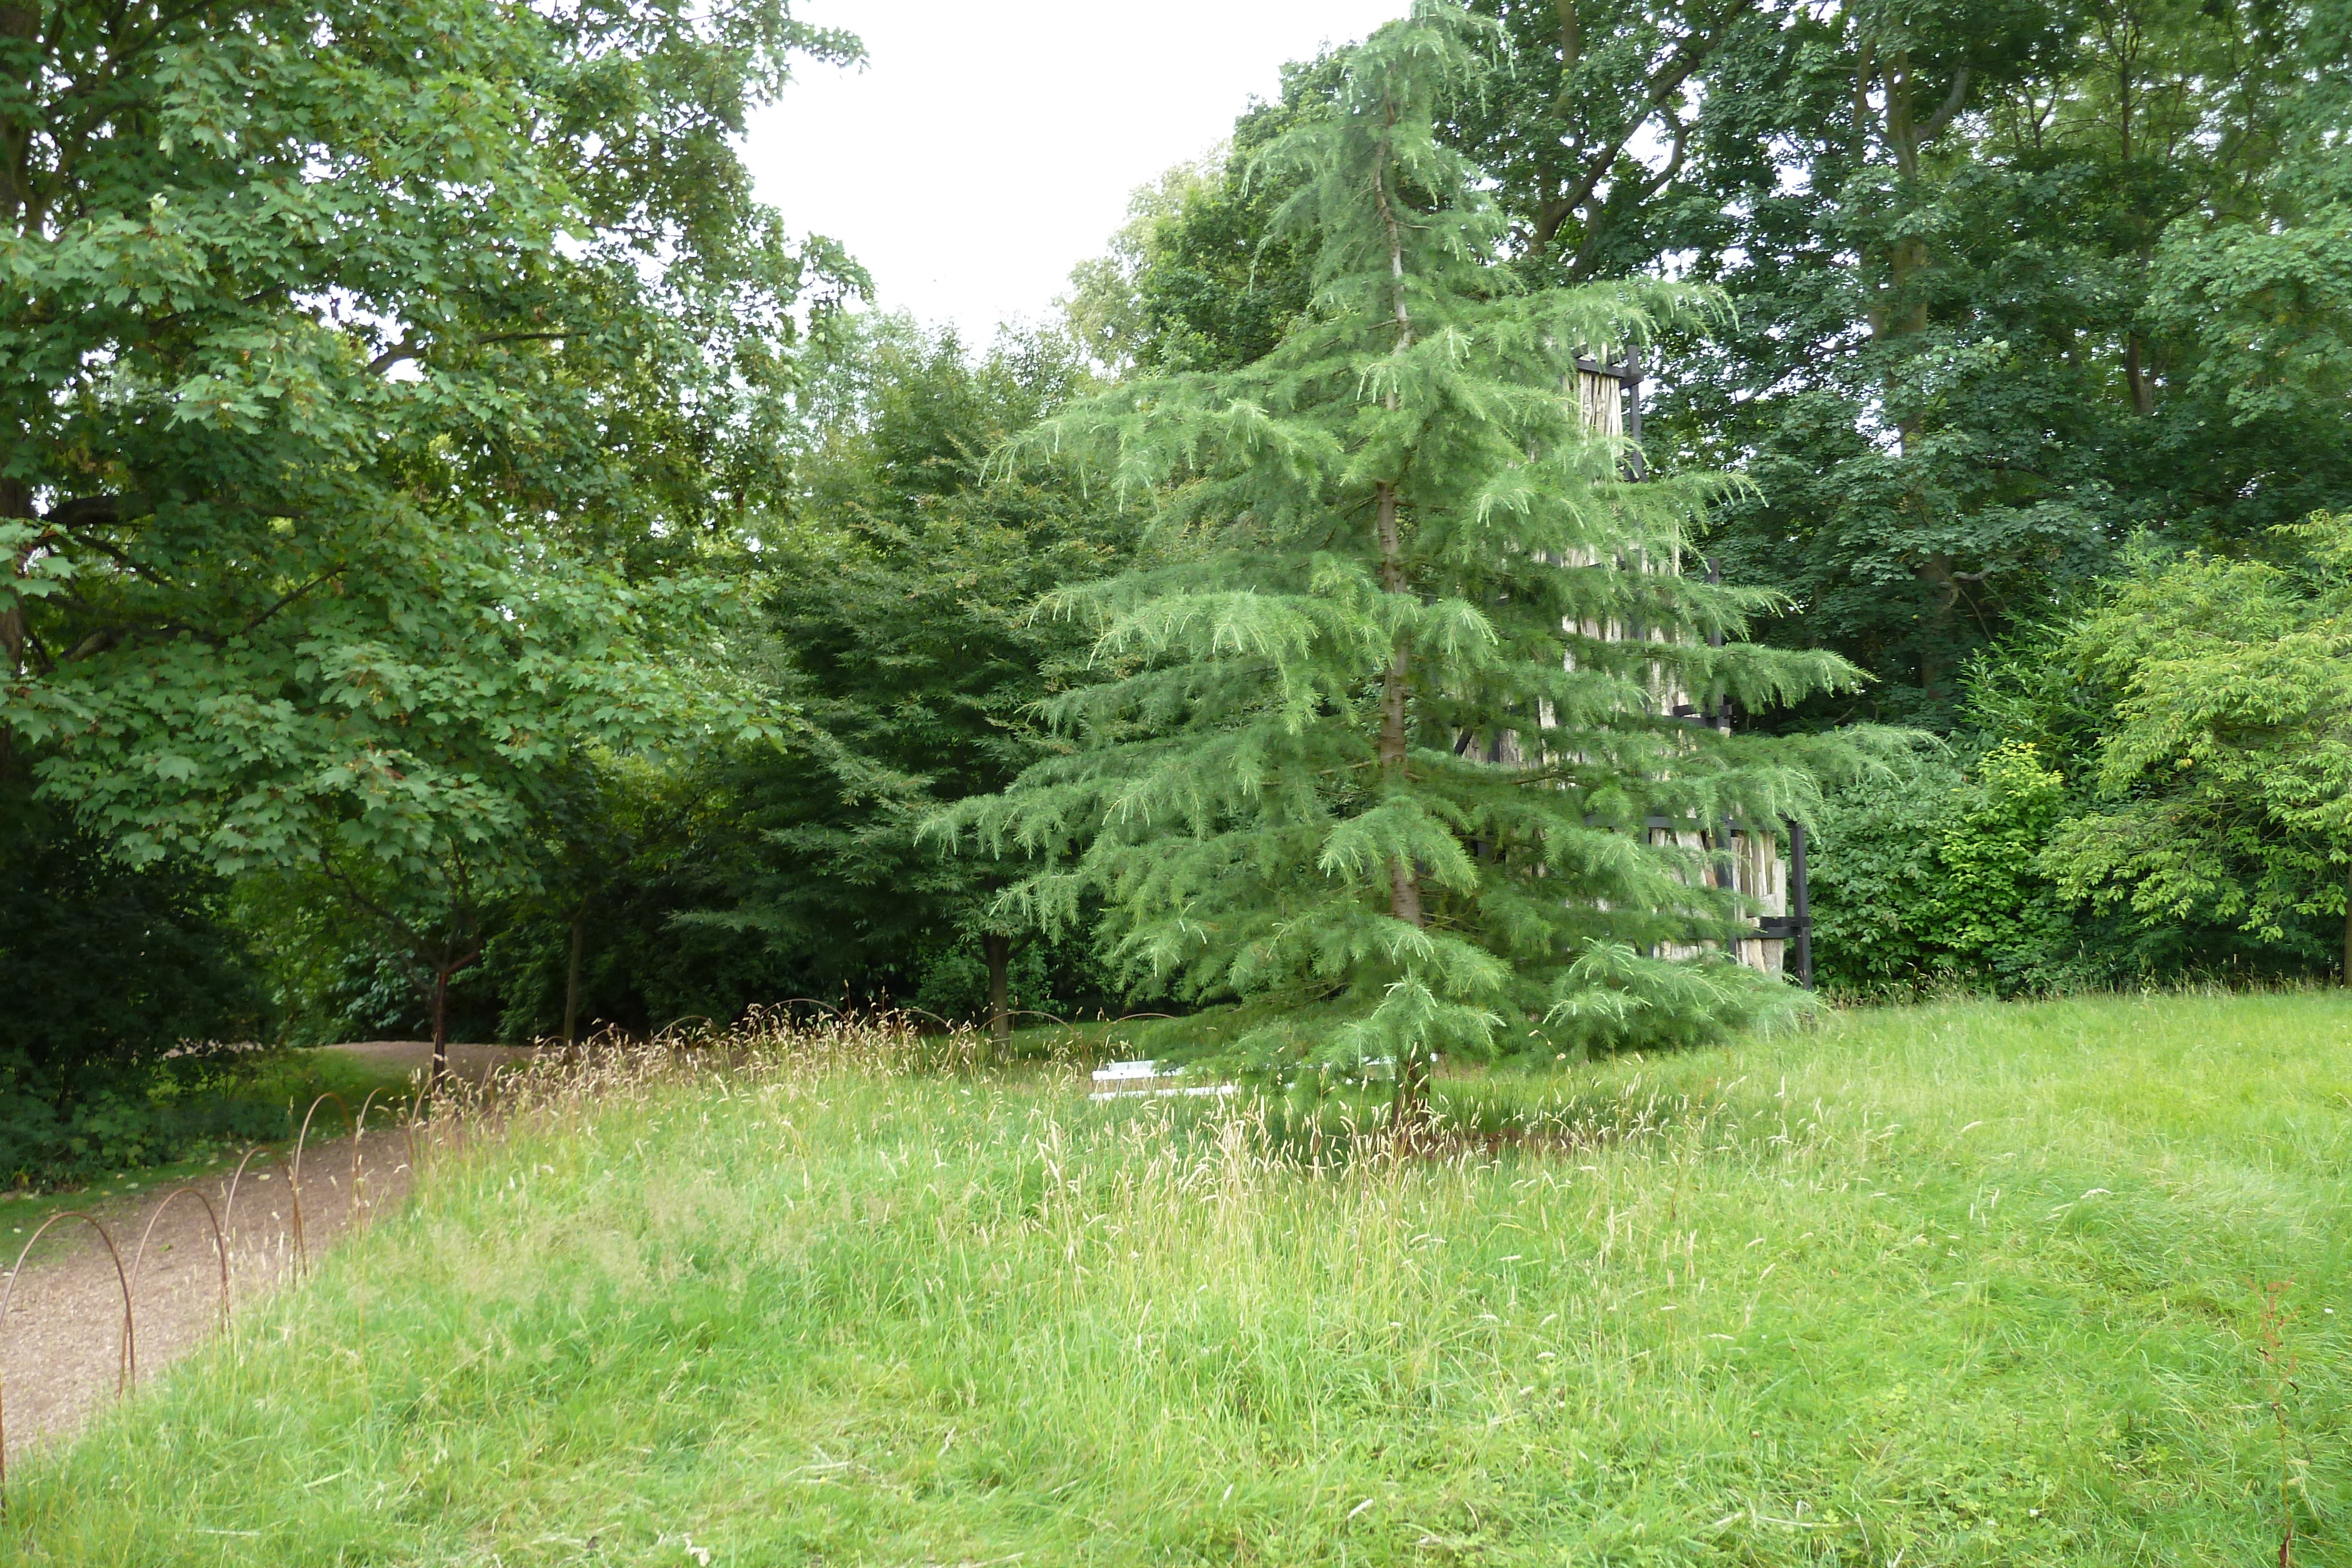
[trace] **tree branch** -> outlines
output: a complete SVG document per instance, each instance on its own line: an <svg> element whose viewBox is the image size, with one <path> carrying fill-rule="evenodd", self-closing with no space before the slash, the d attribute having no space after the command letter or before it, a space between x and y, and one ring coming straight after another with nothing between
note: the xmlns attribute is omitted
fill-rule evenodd
<svg viewBox="0 0 2352 1568"><path fill-rule="evenodd" d="M330 580L340 577L347 570L347 567L338 566L284 595L266 610L247 622L245 630L248 632L256 629L299 599L316 588Z"/></svg>
<svg viewBox="0 0 2352 1568"><path fill-rule="evenodd" d="M59 503L40 519L52 529L65 530L85 526L111 524L121 520L121 497L110 494L72 498Z"/></svg>
<svg viewBox="0 0 2352 1568"><path fill-rule="evenodd" d="M1733 0L1711 31L1687 34L1648 79L1642 100L1602 152L1588 161L1576 184L1562 196L1545 203L1539 211L1537 237L1539 246L1549 249L1561 223L1585 204L1632 138L1722 43L1729 26L1754 5L1755 0Z"/></svg>
<svg viewBox="0 0 2352 1568"><path fill-rule="evenodd" d="M1674 179L1685 161L1689 130L1688 124L1670 115L1675 124L1671 155L1664 169L1643 183L1641 187L1624 204L1635 208L1654 195ZM1577 251L1566 270L1571 278L1580 278L1585 275L1597 253L1600 240L1605 230L1603 225L1597 221L1587 224ZM1617 205L1613 191L1610 206Z"/></svg>
<svg viewBox="0 0 2352 1568"><path fill-rule="evenodd" d="M518 331L492 334L473 340L469 346L479 348L512 341L558 340L577 335L566 329ZM379 373L404 361L421 358L434 345L426 344L409 345L400 344L389 349L369 363L366 369L369 373Z"/></svg>
<svg viewBox="0 0 2352 1568"><path fill-rule="evenodd" d="M423 966L416 962L429 948L421 933L387 908L363 893L352 876L334 864L331 848L322 842L320 848L320 868L329 880L338 885L353 904L385 925L404 945L404 960L411 971L412 983L423 983L416 978Z"/></svg>
<svg viewBox="0 0 2352 1568"><path fill-rule="evenodd" d="M1921 130L1917 140L1923 142L1932 139L1949 124L1963 104L1972 78L1972 68L1964 63L1958 69L1952 87L1944 103Z"/></svg>

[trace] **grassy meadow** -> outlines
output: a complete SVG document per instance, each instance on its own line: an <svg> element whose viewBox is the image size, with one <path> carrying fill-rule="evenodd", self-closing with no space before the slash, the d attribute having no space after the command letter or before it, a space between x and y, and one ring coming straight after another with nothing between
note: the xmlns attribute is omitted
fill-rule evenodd
<svg viewBox="0 0 2352 1568"><path fill-rule="evenodd" d="M2250 1564L2275 1563L2290 1519L2297 1564L2352 1562L2352 1006L2318 994L1933 1006L1833 1014L1803 1033L1545 1077L1442 1079L1443 1113L1466 1133L1441 1154L1399 1161L1324 1104L1089 1100L1072 1069L956 1070L867 1034L787 1040L727 1071L604 1073L541 1091L497 1134L429 1161L417 1198L86 1434L12 1472L0 1563L138 1564L965 1563Z"/></svg>

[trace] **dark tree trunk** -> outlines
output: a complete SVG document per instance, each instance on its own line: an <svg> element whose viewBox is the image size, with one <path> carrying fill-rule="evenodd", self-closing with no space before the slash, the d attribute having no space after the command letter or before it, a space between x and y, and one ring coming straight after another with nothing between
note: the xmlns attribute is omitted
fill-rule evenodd
<svg viewBox="0 0 2352 1568"><path fill-rule="evenodd" d="M576 1045L584 935L584 922L587 907L584 902L574 912L570 924L570 938L562 1029L562 1036L567 1048Z"/></svg>
<svg viewBox="0 0 2352 1568"><path fill-rule="evenodd" d="M1397 635L1383 679L1377 758L1383 779L1400 784L1405 780L1409 741L1407 703L1411 667L1411 647L1405 635ZM1378 486L1375 524L1384 592L1406 592L1397 496L1392 486ZM1419 926L1424 918L1416 869L1406 856L1397 856L1391 866L1391 915Z"/></svg>
<svg viewBox="0 0 2352 1568"><path fill-rule="evenodd" d="M2129 334L2126 339L2126 369L2131 404L2136 414L2146 416L2153 413L2155 407L2154 388L2144 362L2142 339L2137 334Z"/></svg>
<svg viewBox="0 0 2352 1568"><path fill-rule="evenodd" d="M23 675L30 631L21 598L0 612L0 661L5 661L5 674L11 679ZM29 489L22 481L0 477L0 518L28 518L33 515ZM0 724L0 778L9 777L15 770L14 731ZM8 564L11 578L20 578L29 560L29 550L18 552ZM13 25L5 10L0 10L0 37L9 37ZM6 173L0 171L0 181L6 180Z"/></svg>
<svg viewBox="0 0 2352 1568"><path fill-rule="evenodd" d="M446 967L436 971L429 995L432 1041L430 1085L437 1089L447 1077L446 995L451 970Z"/></svg>
<svg viewBox="0 0 2352 1568"><path fill-rule="evenodd" d="M1381 725L1376 753L1383 779L1402 783L1406 775L1408 750L1407 693L1411 672L1411 649L1406 637L1398 634L1383 680ZM1395 1064L1391 1124L1401 1149L1410 1145L1422 1117L1427 1065L1416 1042ZM1376 527L1384 591L1394 593L1406 591L1396 491L1385 483L1378 487ZM1397 855L1390 866L1391 916L1419 927L1426 919L1416 867L1409 856Z"/></svg>
<svg viewBox="0 0 2352 1568"><path fill-rule="evenodd" d="M1411 671L1410 640L1401 632L1394 640L1383 683L1377 758L1383 779L1399 785L1406 780L1408 750L1407 699ZM1399 351L1410 349L1416 339L1406 294L1402 226L1389 199L1389 165L1384 151L1375 175L1375 202L1387 236ZM1383 480L1376 486L1375 531L1383 591L1396 595L1412 591L1405 567L1398 493L1393 484ZM1423 1067L1418 1040L1406 1048L1393 1067L1395 1085L1391 1125L1401 1151L1410 1144L1420 1121ZM1416 867L1409 856L1397 855L1391 865L1391 915L1417 927L1426 924ZM1392 413L1399 403L1392 389L1386 401ZM1394 105L1390 105L1388 120L1395 124Z"/></svg>
<svg viewBox="0 0 2352 1568"><path fill-rule="evenodd" d="M1010 936L991 932L983 935L983 949L989 973L990 1034L997 1046L1003 1048L1009 1045L1011 1028L1009 1003L1009 965L1012 945Z"/></svg>
<svg viewBox="0 0 2352 1568"><path fill-rule="evenodd" d="M447 993L452 977L478 960L481 951L478 946L459 956L446 957L436 965L425 994L430 1018L432 1039L430 1085L437 1089L448 1075Z"/></svg>

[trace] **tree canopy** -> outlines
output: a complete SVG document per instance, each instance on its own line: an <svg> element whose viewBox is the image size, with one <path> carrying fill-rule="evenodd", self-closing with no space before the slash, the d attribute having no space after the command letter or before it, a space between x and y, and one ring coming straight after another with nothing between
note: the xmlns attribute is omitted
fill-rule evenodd
<svg viewBox="0 0 2352 1568"><path fill-rule="evenodd" d="M734 145L749 110L781 87L796 53L846 58L854 42L794 23L782 0L709 10L660 0L545 5L54 5L0 9L0 765L26 768L132 861L186 856L224 873L301 866L381 913L442 982L479 946L457 927L478 885L528 875L528 833L545 786L582 747L628 747L770 722L723 700L716 571L740 558L743 523L780 493L797 299L824 308L857 281L826 246L795 247L756 201Z"/></svg>
<svg viewBox="0 0 2352 1568"><path fill-rule="evenodd" d="M1408 21L1291 64L1221 142L1146 186L1051 322L981 340L879 311L856 263L761 204L744 160L754 115L805 61L856 62L860 46L772 0L231 0L191 5L0 3L0 898L57 915L7 949L118 954L121 1007L54 973L13 1071L59 1149L100 1101L215 1038L649 1030L803 996L1011 1022L1020 1009L1239 1006L1225 1038L1255 1062L1401 1063L1406 1093L1429 1059L1695 1038L1787 998L1719 960L1757 914L1719 861L1808 820L1823 980L1870 995L2347 973L2334 715L2352 704L2331 631L2352 451L2352 1L1423 0Z"/></svg>
<svg viewBox="0 0 2352 1568"><path fill-rule="evenodd" d="M1243 1049L1290 1054L1300 1005L1335 1003L1339 1024L1311 1054L1348 1064L1392 1058L1406 1097L1437 1049L1484 1056L1559 1034L1664 1039L1738 1015L1759 998L1737 966L1643 956L1645 948L1729 933L1738 909L1675 848L1649 843L1648 821L1776 823L1811 788L1795 755L1760 737L1727 736L1675 716L1675 693L1763 707L1851 678L1835 657L1767 650L1739 638L1771 596L1679 573L1685 541L1717 482L1704 475L1628 481L1624 444L1582 423L1572 383L1580 356L1611 357L1707 309L1706 297L1660 284L1525 292L1492 257L1502 218L1437 127L1447 108L1481 89L1480 28L1449 6L1424 5L1349 52L1331 99L1257 154L1265 173L1293 183L1275 231L1315 235L1314 301L1272 351L1244 369L1139 379L1045 423L1026 448L1074 454L1119 493L1154 508L1150 530L1171 559L1056 596L1059 612L1093 619L1098 680L1050 705L1076 748L1033 766L1008 792L946 814L940 832L974 835L984 852L1071 857L1017 883L1010 902L1043 924L1070 921L1087 894L1104 901L1129 974L1175 977L1187 994L1276 997L1287 1007Z"/></svg>
<svg viewBox="0 0 2352 1568"><path fill-rule="evenodd" d="M1085 630L1033 610L1043 594L1103 576L1131 554L1134 527L1063 476L991 465L991 454L1089 384L1076 351L1058 338L1009 335L976 358L954 336L887 317L867 322L826 373L835 391L804 465L792 517L772 530L762 555L771 577L767 627L782 663L778 685L823 741L782 756L761 752L735 775L734 789L764 834L730 906L694 918L753 932L810 967L814 983L896 989L902 1000L948 1006L939 975L968 954L984 967L997 1030L1008 1028L1010 967L1024 929L992 914L1004 871L917 842L919 821L938 807L1000 789L1054 746L1036 706L1084 679Z"/></svg>

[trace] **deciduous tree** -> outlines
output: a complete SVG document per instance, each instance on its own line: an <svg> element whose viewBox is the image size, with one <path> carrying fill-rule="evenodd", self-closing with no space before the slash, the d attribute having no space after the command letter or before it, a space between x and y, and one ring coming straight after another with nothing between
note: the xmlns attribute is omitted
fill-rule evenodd
<svg viewBox="0 0 2352 1568"><path fill-rule="evenodd" d="M2120 693L2116 727L2100 743L2097 776L2106 809L2064 823L2043 858L2069 894L2127 905L2150 923L2198 916L2230 922L2275 942L2294 916L2343 915L2345 982L2352 985L2352 517L2324 514L2292 530L2297 552L2283 564L2193 554L2173 561L2144 557L2111 605L2084 623L2074 641L2076 658Z"/></svg>
<svg viewBox="0 0 2352 1568"><path fill-rule="evenodd" d="M782 0L708 8L666 0L150 5L0 3L0 768L26 768L131 862L182 855L220 870L300 867L380 913L436 995L477 950L469 913L485 884L524 879L534 797L574 747L675 739L720 717L703 699L719 643L709 569L737 557L736 526L777 489L795 302L814 284L820 303L853 280L823 246L796 249L757 202L732 145L749 109L781 86L795 52L845 57L852 42L795 24Z"/></svg>

